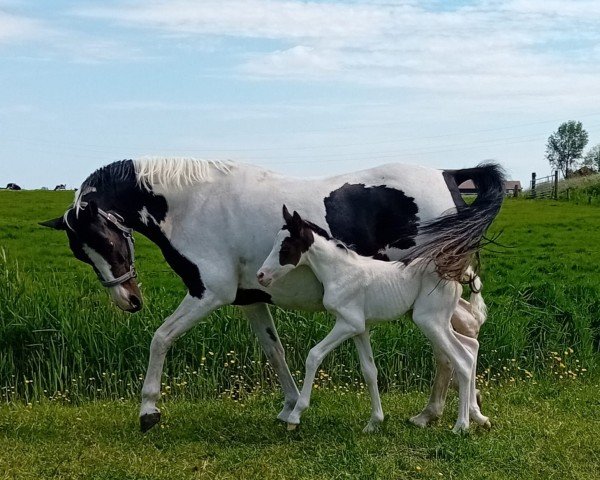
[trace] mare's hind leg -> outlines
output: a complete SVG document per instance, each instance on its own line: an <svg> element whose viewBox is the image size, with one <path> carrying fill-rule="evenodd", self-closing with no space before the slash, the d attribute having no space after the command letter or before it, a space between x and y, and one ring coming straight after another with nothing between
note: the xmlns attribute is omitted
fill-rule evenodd
<svg viewBox="0 0 600 480"><path fill-rule="evenodd" d="M284 396L284 406L282 411L278 414L277 418L282 421L287 422L290 414L294 408L299 395L298 390L286 362L284 349L281 343L270 312L267 305L262 303L241 307L245 314L264 351L269 362L277 374L283 390Z"/></svg>
<svg viewBox="0 0 600 480"><path fill-rule="evenodd" d="M148 367L142 390L142 401L140 411L140 426L143 433L160 421L160 410L155 406L160 397L160 382L166 353L174 341L193 326L201 319L207 316L215 309L229 302L221 300L206 289L202 299L187 295L172 315L168 317L155 333L150 346L150 355Z"/></svg>
<svg viewBox="0 0 600 480"><path fill-rule="evenodd" d="M439 418L442 414L444 409L448 387L452 377L453 370L450 362L447 356L441 353L438 349L434 349L434 355L436 362L436 371L428 403L421 413L410 418L409 421L413 424L420 427L425 427L431 422Z"/></svg>
<svg viewBox="0 0 600 480"><path fill-rule="evenodd" d="M377 374L377 369L374 360L370 341L369 330L366 331L354 337L353 338L358 351L361 368L370 396L371 404L371 416L369 421L362 432L369 433L376 431L379 425L384 419L378 387Z"/></svg>

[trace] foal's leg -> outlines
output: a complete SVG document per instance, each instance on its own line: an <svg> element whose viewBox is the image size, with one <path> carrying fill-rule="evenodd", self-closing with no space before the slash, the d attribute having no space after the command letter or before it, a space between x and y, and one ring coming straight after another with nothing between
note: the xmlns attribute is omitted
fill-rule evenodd
<svg viewBox="0 0 600 480"><path fill-rule="evenodd" d="M277 417L279 420L286 422L296 403L299 393L294 380L291 375L285 359L285 352L279 338L270 312L267 305L262 303L241 307L245 314L264 351L269 362L276 372L282 387L284 394L284 407Z"/></svg>
<svg viewBox="0 0 600 480"><path fill-rule="evenodd" d="M364 331L364 320L360 327L355 326L338 317L333 328L325 338L310 350L306 362L306 369L304 383L297 402L293 410L288 418L288 429L293 430L300 422L300 417L302 413L309 405L312 388L316 372L326 355L344 341Z"/></svg>
<svg viewBox="0 0 600 480"><path fill-rule="evenodd" d="M474 360L473 356L457 337L450 324L450 319L460 296L460 286L454 282L441 282L433 277L423 281L420 293L414 305L413 320L433 344L434 350L439 350L441 354L449 358L459 384L459 413L457 421L453 429L454 434L468 430L469 424L470 397L471 391L471 378Z"/></svg>
<svg viewBox="0 0 600 480"><path fill-rule="evenodd" d="M358 351L361 368L370 396L371 402L371 417L368 423L362 431L368 433L376 431L379 425L384 419L378 388L377 375L377 369L374 360L370 341L369 330L366 331L354 337L353 338Z"/></svg>
<svg viewBox="0 0 600 480"><path fill-rule="evenodd" d="M160 421L160 410L155 406L160 397L160 382L166 353L174 341L193 326L201 319L207 316L215 309L229 302L221 300L206 289L202 299L187 295L172 315L168 317L155 333L150 346L150 355L148 367L142 390L142 400L140 412L140 426L143 433Z"/></svg>
<svg viewBox="0 0 600 480"><path fill-rule="evenodd" d="M470 390L470 404L469 409L470 419L476 423L485 426L489 428L491 425L488 417L482 415L477 397L477 392L475 383L476 381L477 355L478 355L479 343L476 339L462 335L457 332L454 333L459 340L468 350L470 352L474 359L471 375Z"/></svg>
<svg viewBox="0 0 600 480"><path fill-rule="evenodd" d="M419 415L412 417L409 421L417 426L424 427L441 416L444 409L448 388L452 378L453 370L449 359L439 351L434 351L434 357L436 361L436 371L428 403ZM468 337L477 338L480 326L483 322L472 314L470 310L470 303L460 297L458 304L451 317L451 324L455 331L463 334ZM475 396L471 399L480 402L479 391L475 389L474 382L472 392ZM475 382L475 376L472 381Z"/></svg>

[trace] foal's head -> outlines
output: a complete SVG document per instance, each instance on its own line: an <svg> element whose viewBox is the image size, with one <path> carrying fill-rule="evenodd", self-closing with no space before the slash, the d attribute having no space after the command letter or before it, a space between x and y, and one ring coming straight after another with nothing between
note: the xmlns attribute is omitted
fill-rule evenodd
<svg viewBox="0 0 600 480"><path fill-rule="evenodd" d="M283 207L283 217L286 223L277 234L273 247L269 255L257 273L257 278L260 284L266 287L276 280L295 268L304 262L306 253L314 242L314 232L318 227L302 219L295 210L291 215L285 205ZM323 235L328 235L324 231Z"/></svg>
<svg viewBox="0 0 600 480"><path fill-rule="evenodd" d="M142 306L142 296L135 278L132 230L126 227L119 216L99 209L95 202L91 201L78 208L71 208L61 217L41 223L41 225L60 230L66 230L71 250L76 258L92 266L103 285L108 288L113 302L122 310L133 312L140 310Z"/></svg>

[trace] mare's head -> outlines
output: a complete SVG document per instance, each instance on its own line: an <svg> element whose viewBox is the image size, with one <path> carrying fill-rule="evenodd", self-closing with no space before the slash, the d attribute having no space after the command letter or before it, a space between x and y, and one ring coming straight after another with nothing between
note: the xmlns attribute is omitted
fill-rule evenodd
<svg viewBox="0 0 600 480"><path fill-rule="evenodd" d="M285 205L283 207L283 216L285 223L281 230L277 233L273 247L269 255L257 273L257 278L260 284L266 287L292 270L305 262L305 255L314 242L314 228L319 228L314 225L302 219L295 210L291 215Z"/></svg>
<svg viewBox="0 0 600 480"><path fill-rule="evenodd" d="M136 312L142 308L142 296L137 283L134 267L134 255L132 230L123 224L123 220L118 214L101 210L94 201L87 203L81 202L75 207L68 209L62 217L40 223L43 226L66 231L71 249L76 258L91 265L95 271L102 285L108 288L113 302L121 309L130 312Z"/></svg>

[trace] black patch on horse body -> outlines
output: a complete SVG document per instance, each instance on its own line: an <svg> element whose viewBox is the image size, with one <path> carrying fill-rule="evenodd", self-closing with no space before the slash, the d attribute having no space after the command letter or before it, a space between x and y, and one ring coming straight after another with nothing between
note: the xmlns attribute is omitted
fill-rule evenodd
<svg viewBox="0 0 600 480"><path fill-rule="evenodd" d="M235 299L232 304L240 306L253 304L256 303L265 303L272 304L272 300L270 295L266 292L256 289L244 289L238 288Z"/></svg>
<svg viewBox="0 0 600 480"><path fill-rule="evenodd" d="M270 338L273 342L277 342L277 337L273 331L269 326L266 330L266 332L269 336Z"/></svg>
<svg viewBox="0 0 600 480"><path fill-rule="evenodd" d="M125 224L135 229L155 243L161 250L166 261L171 267L182 279L190 294L197 298L201 298L206 288L202 281L198 267L174 247L159 227L159 223L166 218L168 211L168 205L165 197L156 194L147 187L138 185L133 160L122 160L108 165L99 169L90 175L83 183L81 189L82 200L87 202L94 201L105 211L115 212L122 216ZM141 221L140 212L145 208L148 213L147 225ZM72 245L72 250L77 254Z"/></svg>
<svg viewBox="0 0 600 480"><path fill-rule="evenodd" d="M363 184L346 184L338 189L333 191L324 200L326 212L326 219L333 237L338 238L358 253L365 256L373 256L378 254L380 250L389 247L401 249L407 249L415 245L415 240L418 230L418 208L413 198L405 195L403 191L388 187L384 185L367 187Z"/></svg>

